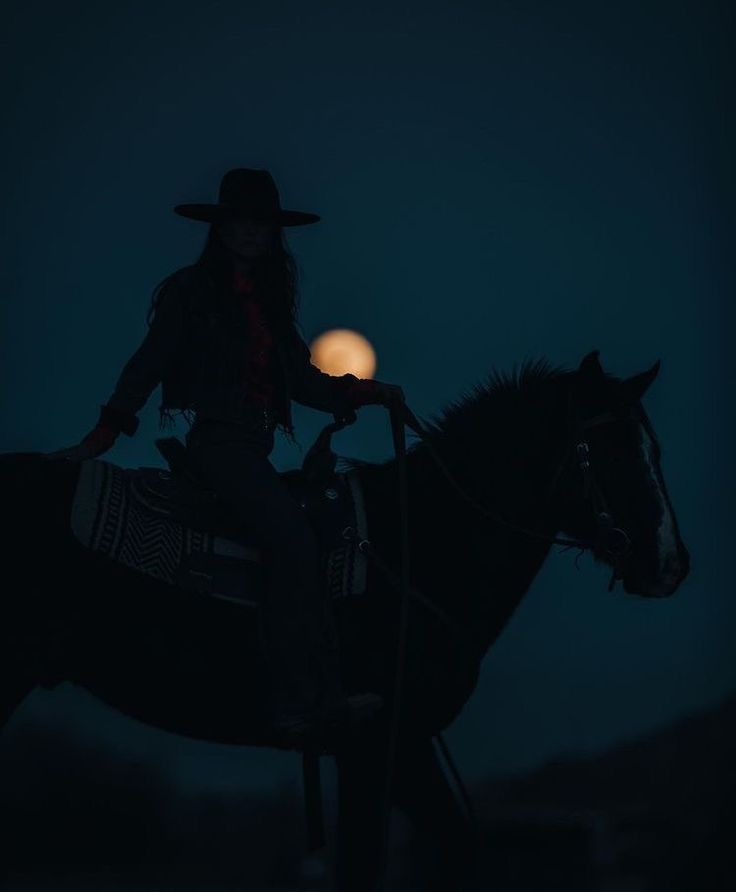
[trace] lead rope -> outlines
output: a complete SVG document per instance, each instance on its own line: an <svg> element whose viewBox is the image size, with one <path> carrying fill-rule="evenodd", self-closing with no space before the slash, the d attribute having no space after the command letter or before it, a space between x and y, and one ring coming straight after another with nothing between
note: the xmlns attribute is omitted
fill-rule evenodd
<svg viewBox="0 0 736 892"><path fill-rule="evenodd" d="M395 573L392 581L400 591L400 613L392 715L390 725L382 826L382 839L376 892L386 889L391 801L395 767L408 620L408 609L410 597L408 533L408 498L407 493L405 425L409 426L421 439L451 485L461 497L489 519L518 532L547 542L586 550L592 548L592 543L580 540L550 535L518 525L489 510L461 488L434 448L426 431L405 403L390 406L390 416L394 448L397 462L400 520L400 564L398 586ZM479 825L469 796L443 737L438 733L435 737L457 787L469 823L475 833L479 833ZM585 474L586 495L591 484L588 465L580 464ZM608 416L597 416L580 427L592 427ZM358 545L375 558L371 544L367 541ZM609 592L617 579L617 571L614 567ZM626 533L616 529L627 541ZM564 468L561 463L558 473Z"/></svg>
<svg viewBox="0 0 736 892"><path fill-rule="evenodd" d="M400 612L391 722L390 722L382 823L382 836L376 892L382 892L386 887L392 788L394 779L405 656L410 594L409 574L408 519L405 424L414 430L425 443L433 458L456 491L489 519L530 536L570 547L590 547L589 543L548 535L519 526L489 511L460 487L430 443L426 432L406 404L390 406L391 429L397 466L400 524L400 562L398 586L400 593ZM457 787L469 821L477 833L477 820L468 794L442 735L438 733L435 737ZM304 772L305 790L309 790L308 801L319 797L319 758L304 754ZM321 814L307 807L310 835L315 847L324 843L324 834ZM344 425L338 422L334 427L338 429Z"/></svg>
<svg viewBox="0 0 736 892"><path fill-rule="evenodd" d="M400 564L399 568L400 590L400 607L397 652L393 690L392 712L389 735L382 820L382 836L377 884L377 892L382 892L386 887L392 790L394 778L398 737L408 621L409 591L408 495L406 465L406 449L403 407L391 405L390 417L394 450L397 462L400 524L399 532L400 544Z"/></svg>
<svg viewBox="0 0 736 892"><path fill-rule="evenodd" d="M400 609L396 664L385 783L382 819L382 837L376 891L381 892L386 889L392 792L395 772L398 743L402 689L403 684L410 597L408 517L408 492L406 466L405 416L406 406L397 407L391 406L390 417L397 467L400 522L400 560L398 586L400 593ZM442 734L438 733L435 737L456 786L465 810L467 819L473 831L478 834L477 819L468 793Z"/></svg>
<svg viewBox="0 0 736 892"><path fill-rule="evenodd" d="M449 749L442 733L438 732L435 737L441 752L446 762L451 775L455 782L459 796L465 809L467 819L477 839L479 838L479 823L471 800L466 787L462 780L456 765L450 753Z"/></svg>
<svg viewBox="0 0 736 892"><path fill-rule="evenodd" d="M400 613L392 715L390 727L382 826L382 840L379 867L377 892L385 887L388 858L391 798L395 768L408 622L410 593L409 574L408 503L404 407L400 409L391 407L390 418L395 455L397 460L401 550L399 575L393 572L372 547L368 539L357 543L358 548L376 563L400 592ZM320 754L313 751L305 751L302 755L303 778L309 851L320 850L326 843L321 795ZM477 824L469 796L443 737L439 732L435 737L457 787L469 821L473 825ZM337 422L326 427L310 453L324 453L329 447L329 441L333 432L343 427L343 423ZM416 593L426 608L439 612L440 617L449 627L452 622L430 602Z"/></svg>

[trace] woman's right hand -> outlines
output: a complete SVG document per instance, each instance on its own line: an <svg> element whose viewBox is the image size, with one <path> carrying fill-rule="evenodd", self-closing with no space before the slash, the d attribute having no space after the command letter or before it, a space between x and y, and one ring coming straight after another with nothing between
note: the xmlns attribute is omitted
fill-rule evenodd
<svg viewBox="0 0 736 892"><path fill-rule="evenodd" d="M405 398L403 390L400 386L368 378L354 378L347 383L347 393L354 409L369 404L379 404L390 408L405 403Z"/></svg>
<svg viewBox="0 0 736 892"><path fill-rule="evenodd" d="M103 425L97 425L78 445L44 454L44 459L66 459L72 461L81 461L95 458L109 450L116 440L118 433L110 428Z"/></svg>

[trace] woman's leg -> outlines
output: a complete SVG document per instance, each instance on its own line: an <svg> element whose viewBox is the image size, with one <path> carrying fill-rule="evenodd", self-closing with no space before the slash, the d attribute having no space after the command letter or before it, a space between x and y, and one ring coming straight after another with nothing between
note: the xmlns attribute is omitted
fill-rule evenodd
<svg viewBox="0 0 736 892"><path fill-rule="evenodd" d="M331 649L337 645L327 633L328 606L322 578L318 543L315 532L304 511L296 502L268 458L267 446L235 432L229 438L220 431L216 435L195 437L190 444L193 456L208 486L231 505L253 532L268 561L269 590L262 610L265 656L270 669L274 718L289 720L317 707L323 697L331 699L339 695L339 679L335 677L338 664Z"/></svg>

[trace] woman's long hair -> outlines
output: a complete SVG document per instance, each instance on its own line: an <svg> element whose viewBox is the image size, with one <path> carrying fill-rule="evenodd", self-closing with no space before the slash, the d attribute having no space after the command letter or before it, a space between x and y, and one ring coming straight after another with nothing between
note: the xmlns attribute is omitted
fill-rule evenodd
<svg viewBox="0 0 736 892"><path fill-rule="evenodd" d="M298 325L298 293L299 287L297 262L286 244L283 227L278 226L275 231L273 240L267 251L253 261L252 274L255 294L267 294L269 298L262 303L271 323L279 330L290 325ZM217 224L210 224L205 244L195 264L204 268L215 282L218 295L227 294L232 288L232 262L230 253L218 235ZM150 326L161 293L169 281L177 273L173 273L155 286L147 318Z"/></svg>
<svg viewBox="0 0 736 892"><path fill-rule="evenodd" d="M260 294L268 296L260 303L277 338L285 338L290 328L298 325L298 297L299 277L297 263L285 240L283 227L279 226L275 229L272 242L263 254L254 259L251 272L254 287L253 292L256 297ZM222 299L232 292L233 265L230 252L219 236L216 223L211 222L203 249L195 262L197 266L204 268L216 285L215 291L216 299ZM169 281L175 276L176 271L157 284L153 291L147 319L150 326L161 295ZM292 442L296 442L292 428L280 424L281 429ZM161 424L173 423L171 412L163 409ZM191 416L186 412L187 419L191 421Z"/></svg>

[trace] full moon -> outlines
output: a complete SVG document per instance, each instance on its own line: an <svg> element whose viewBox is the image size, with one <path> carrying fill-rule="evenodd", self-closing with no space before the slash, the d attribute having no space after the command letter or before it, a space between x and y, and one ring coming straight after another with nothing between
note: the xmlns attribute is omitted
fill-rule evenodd
<svg viewBox="0 0 736 892"><path fill-rule="evenodd" d="M361 334L351 329L331 329L316 337L310 346L313 364L325 373L336 376L351 373L360 378L372 378L376 368L376 354L370 342Z"/></svg>

